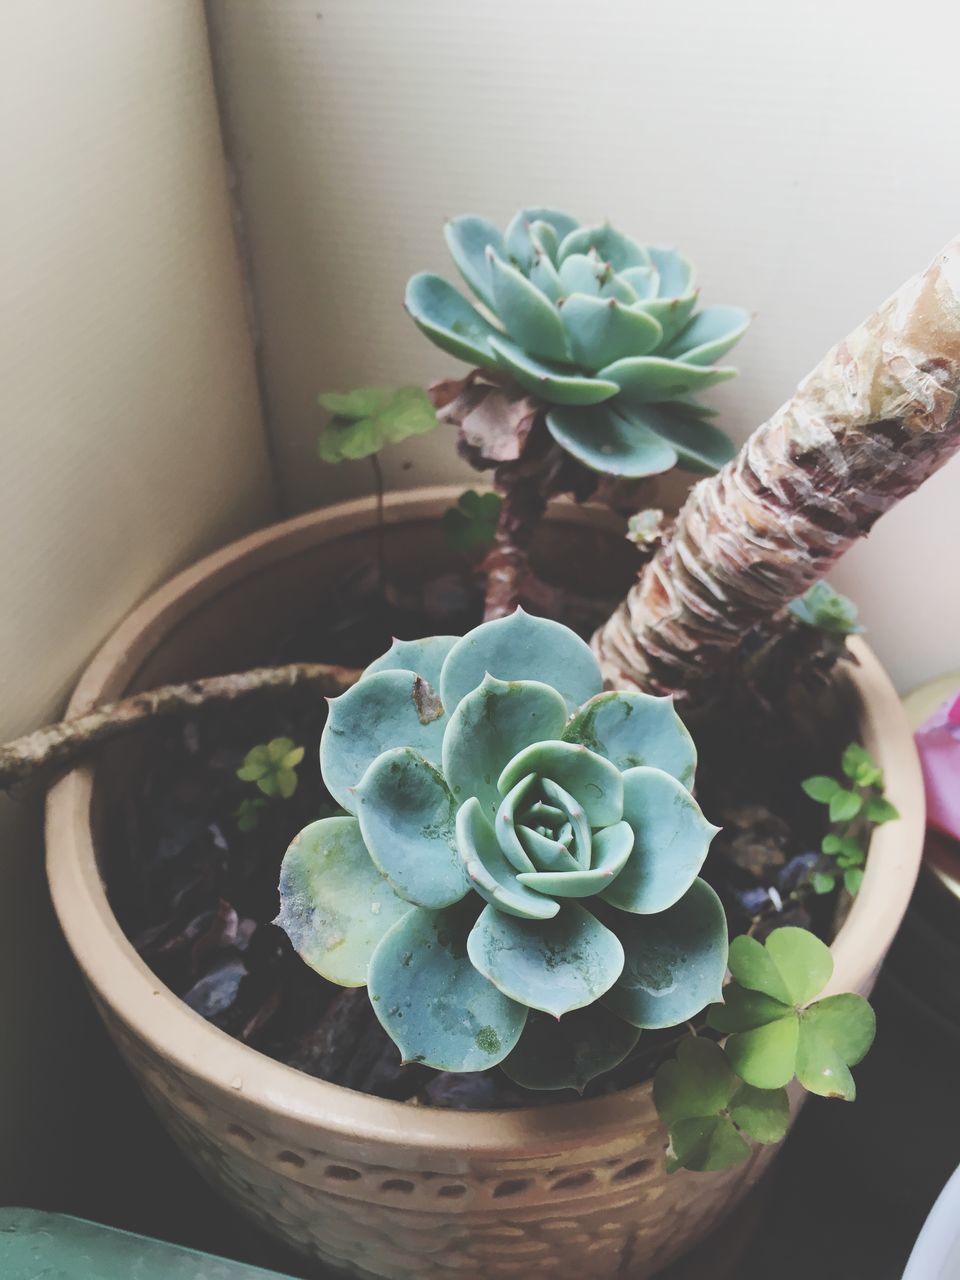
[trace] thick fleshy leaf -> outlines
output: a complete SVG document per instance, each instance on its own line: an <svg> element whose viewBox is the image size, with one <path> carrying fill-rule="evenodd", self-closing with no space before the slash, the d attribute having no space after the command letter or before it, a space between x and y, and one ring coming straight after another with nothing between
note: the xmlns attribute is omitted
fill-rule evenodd
<svg viewBox="0 0 960 1280"><path fill-rule="evenodd" d="M321 738L320 761L324 782L337 803L349 812L356 812L356 801L353 791L372 762L385 751L401 746L409 747L437 765L440 761L445 722L443 711L431 687L411 670L384 670L365 677L345 693L330 701L327 721Z"/></svg>
<svg viewBox="0 0 960 1280"><path fill-rule="evenodd" d="M541 871L517 874L517 881L540 893L562 898L580 898L594 895L610 885L613 878L620 873L630 857L634 842L634 833L627 822L618 822L594 834L592 838L592 865L589 870L579 869L568 871Z"/></svg>
<svg viewBox="0 0 960 1280"><path fill-rule="evenodd" d="M761 942L747 935L740 935L732 939L728 963L731 974L736 983L753 991L760 992L789 1007L795 1002L771 954Z"/></svg>
<svg viewBox="0 0 960 1280"><path fill-rule="evenodd" d="M421 639L411 640L394 639L389 649L365 668L361 680L382 670L401 670L414 672L431 685L434 690L439 688L440 672L447 654L460 637L454 636L434 636Z"/></svg>
<svg viewBox="0 0 960 1280"><path fill-rule="evenodd" d="M457 847L455 827L456 803L439 770L414 750L403 746L379 755L356 788L357 811L361 832L370 856L401 896L421 907L441 908L457 901L466 894L470 886Z"/></svg>
<svg viewBox="0 0 960 1280"><path fill-rule="evenodd" d="M679 358L688 363L705 365L713 362L734 346L743 335L749 324L749 314L742 308L731 306L712 306L704 309L694 316L672 342L667 353L671 358Z"/></svg>
<svg viewBox="0 0 960 1280"><path fill-rule="evenodd" d="M521 1087L540 1090L576 1089L580 1092L595 1077L618 1066L636 1045L641 1033L598 1004L575 1010L558 1019L532 1012L518 1043L507 1059L501 1065L505 1074Z"/></svg>
<svg viewBox="0 0 960 1280"><path fill-rule="evenodd" d="M537 869L519 838L520 828L518 820L518 810L524 806L531 791L537 780L533 773L518 782L502 800L497 809L494 828L498 845L505 856L517 872L529 872ZM551 854L551 865L556 855ZM556 842L550 841L551 846Z"/></svg>
<svg viewBox="0 0 960 1280"><path fill-rule="evenodd" d="M529 921L502 914L490 906L485 908L468 938L468 951L474 966L509 998L557 1017L592 1003L615 983L623 966L623 949L618 939L581 905L572 901L563 905L556 917L547 921Z"/></svg>
<svg viewBox="0 0 960 1280"><path fill-rule="evenodd" d="M405 297L405 306L411 317L424 334L439 348L467 362L488 367L497 367L499 362L490 344L490 340L499 336L501 332L492 325L451 285L440 277L427 273L419 273L408 282Z"/></svg>
<svg viewBox="0 0 960 1280"><path fill-rule="evenodd" d="M698 393L708 387L734 377L737 371L731 367L716 367L706 368L656 356L645 356L618 360L598 371L597 378L615 383L626 401L635 405L668 400L673 398ZM493 339L490 345L497 349Z"/></svg>
<svg viewBox="0 0 960 1280"><path fill-rule="evenodd" d="M618 274L620 279L631 287L640 300L656 298L659 292L659 275L654 267L651 265L628 268Z"/></svg>
<svg viewBox="0 0 960 1280"><path fill-rule="evenodd" d="M555 783L568 792L583 809L591 827L605 827L620 820L623 809L623 783L620 773L610 761L576 742L542 741L521 750L506 766L496 783L502 796L531 772Z"/></svg>
<svg viewBox="0 0 960 1280"><path fill-rule="evenodd" d="M624 357L644 355L656 349L662 337L662 328L652 316L625 306L613 298L605 299L575 292L565 299L559 312L573 361L586 369L594 371Z"/></svg>
<svg viewBox="0 0 960 1280"><path fill-rule="evenodd" d="M578 742L608 759L621 771L641 766L653 767L669 774L689 788L694 778L697 755L693 738L676 712L671 697L658 697L635 691L612 691L603 693L587 702L573 717L563 732L564 740Z"/></svg>
<svg viewBox="0 0 960 1280"><path fill-rule="evenodd" d="M727 960L727 926L723 908L715 892L699 878L676 904L657 915L643 916L617 911L605 917L624 945L625 961L622 977L604 998L604 1003L619 1016L641 1028L662 1028L676 1025L696 1015L720 993Z"/></svg>
<svg viewBox="0 0 960 1280"><path fill-rule="evenodd" d="M537 870L553 873L574 873L582 870L582 862L575 857L558 841L538 833L535 829L520 827L519 832L519 842L533 864L530 868L523 868L520 874L530 874ZM587 829L586 840L592 845Z"/></svg>
<svg viewBox="0 0 960 1280"><path fill-rule="evenodd" d="M597 661L589 646L565 626L552 620L535 617L518 608L513 614L478 626L461 638L448 655L441 673L440 692L447 714L451 714L465 695L480 685L487 674L503 681L541 681L560 693L571 711L602 689L602 679Z"/></svg>
<svg viewBox="0 0 960 1280"><path fill-rule="evenodd" d="M775 930L768 936L764 946L777 967L793 1005L805 1005L823 990L833 973L833 958L828 946L808 930L795 927L783 927Z"/></svg>
<svg viewBox="0 0 960 1280"><path fill-rule="evenodd" d="M502 803L497 781L504 767L516 754L532 744L559 738L568 713L563 697L548 685L535 681L503 681L486 675L481 684L461 700L448 720L442 747L443 773L455 797L461 803L471 795L478 797L485 811L492 817Z"/></svg>
<svg viewBox="0 0 960 1280"><path fill-rule="evenodd" d="M728 1117L717 1115L678 1121L670 1130L671 1148L666 1160L666 1172L671 1173L682 1167L697 1172L714 1172L737 1166L749 1156L750 1148Z"/></svg>
<svg viewBox="0 0 960 1280"><path fill-rule="evenodd" d="M563 369L538 361L507 339L494 338L489 341L499 367L509 372L520 385L541 399L551 403L580 405L601 403L616 394L619 389L616 383L599 378L568 373Z"/></svg>
<svg viewBox="0 0 960 1280"><path fill-rule="evenodd" d="M544 251L534 257L528 273L531 283L537 287L543 295L553 303L557 303L563 295L563 287L557 270L552 261Z"/></svg>
<svg viewBox="0 0 960 1280"><path fill-rule="evenodd" d="M750 1030L730 1035L726 1042L725 1050L733 1068L746 1083L762 1089L775 1089L786 1085L795 1074L799 1035L799 1019L795 1012L790 1011L782 1018Z"/></svg>
<svg viewBox="0 0 960 1280"><path fill-rule="evenodd" d="M727 1107L740 1085L720 1046L706 1037L690 1035L680 1040L674 1058L663 1062L656 1072L653 1085L654 1102L661 1120L671 1128L680 1120L715 1115Z"/></svg>
<svg viewBox="0 0 960 1280"><path fill-rule="evenodd" d="M636 308L652 316L660 323L663 334L662 342L667 345L688 321L695 308L698 296L694 291L680 297L672 297L662 296L662 289L661 296L656 298L648 298L638 301Z"/></svg>
<svg viewBox="0 0 960 1280"><path fill-rule="evenodd" d="M564 296L581 295L599 298L602 285L610 276L610 270L596 254L572 254L558 264L558 276Z"/></svg>
<svg viewBox="0 0 960 1280"><path fill-rule="evenodd" d="M555 260L560 242L578 226L576 219L560 211L543 207L533 207L520 209L512 219L505 233L505 252L519 264L522 270L527 271L537 249L545 247L544 242L548 237L538 234L537 223L546 224L553 232L549 246L553 251L551 255Z"/></svg>
<svg viewBox="0 0 960 1280"><path fill-rule="evenodd" d="M408 902L400 898L372 861L362 839L357 819L332 816L310 824L295 837L284 856L279 879L280 911L274 923L286 932L299 956L325 979L343 986L361 986L366 983L369 962L375 948L387 930L412 908Z"/></svg>
<svg viewBox="0 0 960 1280"><path fill-rule="evenodd" d="M443 230L449 251L463 278L478 298L488 306L493 307L493 294L487 252L491 247L501 257L504 253L503 238L498 228L490 221L477 215L463 215L447 222Z"/></svg>
<svg viewBox="0 0 960 1280"><path fill-rule="evenodd" d="M729 1110L730 1116L734 1123L752 1139L763 1144L771 1144L780 1141L786 1134L790 1120L789 1097L784 1089L757 1089L751 1085L743 1084L730 1101Z"/></svg>
<svg viewBox="0 0 960 1280"><path fill-rule="evenodd" d="M635 478L664 473L677 464L678 456L674 449L662 438L644 426L634 424L611 406L603 404L585 407L565 406L551 409L546 416L547 427L556 442L567 452L590 469L607 474Z"/></svg>
<svg viewBox="0 0 960 1280"><path fill-rule="evenodd" d="M736 446L721 430L702 417L699 409L695 412L685 405L668 403L624 406L619 410L627 422L653 431L674 449L681 467L699 474L713 474L736 455Z"/></svg>
<svg viewBox="0 0 960 1280"><path fill-rule="evenodd" d="M558 310L536 286L514 266L504 262L491 252L489 256L494 296L495 311L510 336L528 353L549 360L566 361L569 357L566 335Z"/></svg>
<svg viewBox="0 0 960 1280"><path fill-rule="evenodd" d="M689 791L672 776L654 768L638 767L624 772L624 820L630 824L635 836L633 853L626 867L604 894L604 899L624 911L645 915L661 912L677 903L693 884L706 857L710 843L719 828L707 821Z"/></svg>
<svg viewBox="0 0 960 1280"><path fill-rule="evenodd" d="M414 908L385 935L374 953L369 969L369 994L375 1014L400 1051L404 1061L422 1063L440 1070L462 1072L483 1070L499 1063L516 1045L527 1017L527 1009L504 996L476 970L467 955L466 935L473 922L473 912L458 908L436 911Z"/></svg>
<svg viewBox="0 0 960 1280"><path fill-rule="evenodd" d="M864 998L856 994L839 994L817 1002L801 1013L796 1069L797 1078L807 1090L822 1096L853 1100L857 1091L849 1067L857 1064L869 1050L875 1036L876 1020L872 1008Z"/></svg>
<svg viewBox="0 0 960 1280"><path fill-rule="evenodd" d="M616 272L629 268L651 265L651 257L648 251L630 237L618 231L608 224L578 228L563 238L559 251L560 262L574 254L585 254L594 248L603 261L610 264Z"/></svg>
<svg viewBox="0 0 960 1280"><path fill-rule="evenodd" d="M749 1030L783 1018L793 1011L792 1007L764 993L744 988L735 981L727 984L723 991L723 1002L712 1005L708 1011L707 1024L720 1032L737 1032Z"/></svg>
<svg viewBox="0 0 960 1280"><path fill-rule="evenodd" d="M499 911L527 920L545 920L557 916L558 904L518 882L517 873L501 851L493 828L485 816L477 798L470 798L459 809L456 820L457 841L466 872L475 891Z"/></svg>
<svg viewBox="0 0 960 1280"><path fill-rule="evenodd" d="M586 813L577 800L552 779L540 778L538 785L540 790L546 799L562 809L568 821L570 838L568 846L582 869L588 868L591 864L591 851L592 843L589 824ZM538 857L532 850L533 846L528 841L535 833L521 831L521 835L534 860ZM541 869L554 869L545 864L541 864Z"/></svg>
<svg viewBox="0 0 960 1280"><path fill-rule="evenodd" d="M649 259L657 270L660 278L659 297L673 299L687 295L693 287L694 273L692 264L674 249L649 246L647 250Z"/></svg>

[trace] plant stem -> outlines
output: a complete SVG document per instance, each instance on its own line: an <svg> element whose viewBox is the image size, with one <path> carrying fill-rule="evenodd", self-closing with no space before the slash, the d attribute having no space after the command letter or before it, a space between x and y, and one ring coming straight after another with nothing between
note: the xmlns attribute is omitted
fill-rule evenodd
<svg viewBox="0 0 960 1280"><path fill-rule="evenodd" d="M887 510L918 487L960 448L960 238L948 245L924 274L910 281L828 355L800 385L793 398L751 436L736 459L694 488L678 517L675 528L618 610L593 639L608 685L707 701L727 681L738 646L752 628L767 621L814 582Z"/></svg>
<svg viewBox="0 0 960 1280"><path fill-rule="evenodd" d="M502 502L493 546L484 559L483 568L486 578L484 620L489 621L511 614L519 604L524 584L530 574L528 552L535 529L546 508L546 499L535 476L513 474L504 466L498 469L497 486Z"/></svg>
<svg viewBox="0 0 960 1280"><path fill-rule="evenodd" d="M384 482L382 468L377 453L371 453L370 459L374 477L376 500L376 546L378 583L381 595L385 595L387 578L386 567L386 553L384 499Z"/></svg>
<svg viewBox="0 0 960 1280"><path fill-rule="evenodd" d="M308 684L328 696L339 694L354 684L361 673L354 669L325 664L292 664L162 686L105 704L80 716L50 725L0 747L0 790L26 779L41 769L73 763L80 754L93 745L138 727L147 721L158 717L180 715L212 703L230 702L268 690L290 689Z"/></svg>

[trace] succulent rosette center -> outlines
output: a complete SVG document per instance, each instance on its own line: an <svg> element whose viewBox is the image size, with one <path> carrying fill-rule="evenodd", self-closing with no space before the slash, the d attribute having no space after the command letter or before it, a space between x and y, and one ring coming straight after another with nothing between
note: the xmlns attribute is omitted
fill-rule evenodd
<svg viewBox="0 0 960 1280"><path fill-rule="evenodd" d="M461 1072L501 1063L521 1083L531 1078L532 1046L544 1036L534 1010L561 1020L565 1057L577 1063L575 1078L560 1072L551 1087L580 1083L624 1057L644 1027L674 1026L718 998L726 963L726 930L722 908L710 888L696 877L714 832L689 791L695 767L695 746L669 701L636 692L604 693L597 663L588 646L564 626L519 612L464 635L395 642L350 691L332 702L321 744L323 779L346 816L319 820L298 835L283 860L279 922L306 963L341 985L368 985L373 1008L406 1059ZM539 1050L532 1071L543 1085Z"/></svg>

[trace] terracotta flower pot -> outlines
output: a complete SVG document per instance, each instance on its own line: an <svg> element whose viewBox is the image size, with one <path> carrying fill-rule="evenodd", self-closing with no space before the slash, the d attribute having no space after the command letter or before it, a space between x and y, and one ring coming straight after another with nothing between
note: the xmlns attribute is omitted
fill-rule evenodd
<svg viewBox="0 0 960 1280"><path fill-rule="evenodd" d="M762 1148L741 1168L709 1175L663 1172L664 1132L657 1121L649 1083L595 1100L510 1112L460 1113L381 1100L310 1078L241 1044L206 1022L159 983L125 938L109 906L99 868L98 830L123 786L126 748L105 756L96 769L78 768L52 788L47 811L48 867L55 908L104 1021L151 1103L191 1161L240 1209L289 1245L356 1275L424 1280L442 1277L647 1277L692 1246L735 1206L774 1154ZM369 559L373 548L373 504L365 499L318 512L263 530L209 557L146 600L117 630L85 672L70 705L71 713L159 681L241 668L259 660L269 639L310 598L319 599L346 570ZM849 671L860 700L862 738L885 770L889 794L903 816L874 835L862 889L834 944L833 991L869 990L906 907L918 868L923 832L923 792L913 744L898 698L873 654L857 641L858 666ZM435 488L393 495L386 502L392 563L429 574L450 559L435 523L458 491ZM578 507L557 505L543 531L544 554L591 581L630 548L596 528L596 517Z"/></svg>

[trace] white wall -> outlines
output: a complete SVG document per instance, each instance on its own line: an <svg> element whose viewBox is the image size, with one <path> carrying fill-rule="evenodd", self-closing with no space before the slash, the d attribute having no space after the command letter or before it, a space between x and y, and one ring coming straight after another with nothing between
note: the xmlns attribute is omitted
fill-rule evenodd
<svg viewBox="0 0 960 1280"><path fill-rule="evenodd" d="M0 211L0 547L0 742L55 718L76 672L107 632L139 597L185 562L270 517L271 489L226 185L202 9L192 0L8 0L0 9L0 129L4 195ZM84 1186L106 1170L75 1147L78 1121L94 1128L96 1101L80 1082L90 1083L91 1033L83 1000L50 911L44 882L38 793L29 790L0 801L0 1203L50 1203L85 1159Z"/></svg>
<svg viewBox="0 0 960 1280"><path fill-rule="evenodd" d="M805 0L801 3L621 0L287 0L208 0L228 133L239 173L263 337L268 413L287 503L295 511L369 487L364 464L324 471L315 462L316 391L370 382L425 379L459 367L420 337L399 306L405 281L418 268L451 273L440 233L444 216L473 210L503 221L522 203L554 203L588 219L607 217L644 239L677 243L699 263L705 301L740 302L756 314L753 327L736 354L744 375L715 392L728 430L741 439L779 404L820 355L960 229L960 167L958 159L960 7L945 0ZM960 597L922 569L960 541L960 462L897 513L837 574L839 584L855 590L878 647L904 687L959 662ZM392 451L390 482L404 484L465 474L448 438L428 437Z"/></svg>

